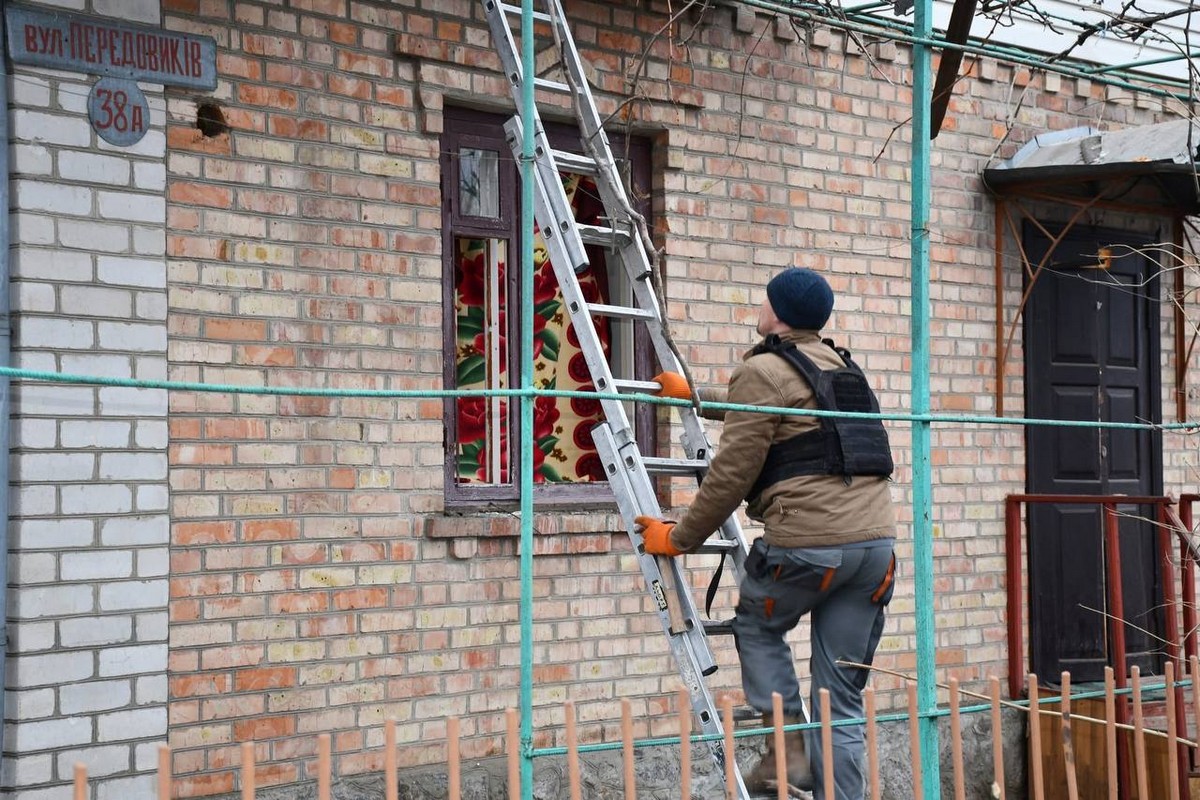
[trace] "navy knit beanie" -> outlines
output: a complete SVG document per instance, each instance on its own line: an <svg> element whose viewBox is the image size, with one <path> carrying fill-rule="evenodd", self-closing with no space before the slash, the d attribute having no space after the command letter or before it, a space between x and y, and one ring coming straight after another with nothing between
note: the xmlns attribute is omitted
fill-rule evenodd
<svg viewBox="0 0 1200 800"><path fill-rule="evenodd" d="M776 317L794 329L820 330L830 317L834 302L833 292L825 279L819 273L807 268L791 267L774 277L767 285L767 295Z"/></svg>

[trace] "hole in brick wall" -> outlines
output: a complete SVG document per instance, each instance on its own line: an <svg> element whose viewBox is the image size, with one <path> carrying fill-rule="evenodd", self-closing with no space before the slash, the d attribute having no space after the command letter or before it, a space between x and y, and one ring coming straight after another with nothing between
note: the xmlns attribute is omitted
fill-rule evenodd
<svg viewBox="0 0 1200 800"><path fill-rule="evenodd" d="M196 126L206 138L216 137L227 132L229 127L219 106L214 103L201 103L197 109Z"/></svg>

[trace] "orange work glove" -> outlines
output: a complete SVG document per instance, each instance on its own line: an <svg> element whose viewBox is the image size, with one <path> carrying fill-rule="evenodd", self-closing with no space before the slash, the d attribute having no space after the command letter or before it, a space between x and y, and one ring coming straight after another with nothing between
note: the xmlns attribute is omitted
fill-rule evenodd
<svg viewBox="0 0 1200 800"><path fill-rule="evenodd" d="M663 372L651 379L660 384L662 388L655 394L659 396L685 400L692 400L691 389L686 380L681 374L670 372Z"/></svg>
<svg viewBox="0 0 1200 800"><path fill-rule="evenodd" d="M645 550L648 554L674 557L681 555L684 552L674 547L670 540L670 534L676 523L647 516L639 516L635 518L635 523L643 537Z"/></svg>

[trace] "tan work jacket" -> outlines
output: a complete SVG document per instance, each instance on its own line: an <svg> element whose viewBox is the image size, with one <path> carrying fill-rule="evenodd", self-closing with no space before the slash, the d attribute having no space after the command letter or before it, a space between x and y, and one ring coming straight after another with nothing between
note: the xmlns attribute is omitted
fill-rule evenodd
<svg viewBox="0 0 1200 800"><path fill-rule="evenodd" d="M747 511L752 519L763 522L767 544L783 547L814 547L844 545L895 536L895 520L887 478L872 476L855 476L848 485L841 475L806 475L789 478L767 487ZM760 474L770 446L819 427L819 420L814 417L752 412L727 411L718 450L690 508L671 532L671 543L685 552L704 542L740 505ZM813 390L795 368L778 355L767 353L753 355L748 352L730 380L726 397L730 404L792 408L818 408ZM817 331L794 330L782 335L823 370L842 366L837 354L821 341ZM702 400L717 400L714 393L701 393Z"/></svg>

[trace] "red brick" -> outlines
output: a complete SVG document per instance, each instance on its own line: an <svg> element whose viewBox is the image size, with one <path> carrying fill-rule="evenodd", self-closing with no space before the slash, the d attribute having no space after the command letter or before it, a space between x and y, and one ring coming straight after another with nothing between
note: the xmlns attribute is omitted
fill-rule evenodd
<svg viewBox="0 0 1200 800"><path fill-rule="evenodd" d="M228 208L232 206L233 193L229 188L208 184L201 184L186 182L174 182L169 186L168 198L170 202L199 205L210 207Z"/></svg>
<svg viewBox="0 0 1200 800"><path fill-rule="evenodd" d="M196 775L175 777L173 784L173 792L180 797L198 797L231 793L234 789L234 771L215 773L207 773Z"/></svg>
<svg viewBox="0 0 1200 800"><path fill-rule="evenodd" d="M372 588L334 591L332 594L333 598L333 607L340 610L346 610L362 608L376 608L387 607L389 600L387 588Z"/></svg>
<svg viewBox="0 0 1200 800"><path fill-rule="evenodd" d="M268 108L294 110L299 106L298 96L294 91L273 87L268 87L249 84L243 84L238 87L238 98L240 102L261 106Z"/></svg>
<svg viewBox="0 0 1200 800"><path fill-rule="evenodd" d="M226 340L251 341L260 341L266 339L267 323L261 320L252 320L212 318L205 320L204 327L205 335L210 338Z"/></svg>
<svg viewBox="0 0 1200 800"><path fill-rule="evenodd" d="M234 526L232 522L224 521L196 522L192 523L178 522L173 526L173 540L175 544L183 546L201 544L226 543L234 541Z"/></svg>
<svg viewBox="0 0 1200 800"><path fill-rule="evenodd" d="M271 611L275 614L289 614L321 612L329 609L329 596L322 592L307 592L303 593L285 593L271 596Z"/></svg>
<svg viewBox="0 0 1200 800"><path fill-rule="evenodd" d="M241 541L278 541L296 539L299 535L298 523L294 520L273 519L271 520L248 520L242 522Z"/></svg>
<svg viewBox="0 0 1200 800"><path fill-rule="evenodd" d="M263 739L271 739L289 735L295 732L295 718L290 716L276 716L242 720L234 723L234 738L241 742ZM256 764L256 778L260 774Z"/></svg>

